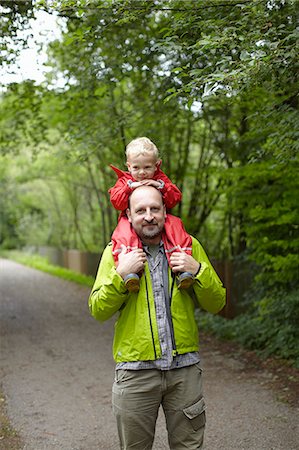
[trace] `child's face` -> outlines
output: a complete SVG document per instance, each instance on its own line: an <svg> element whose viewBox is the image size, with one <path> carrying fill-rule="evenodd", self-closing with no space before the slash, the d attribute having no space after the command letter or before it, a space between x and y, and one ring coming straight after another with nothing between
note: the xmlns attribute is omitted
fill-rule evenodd
<svg viewBox="0 0 299 450"><path fill-rule="evenodd" d="M141 181L145 179L152 179L159 165L159 161L156 161L156 159L153 155L149 154L141 155L143 154L137 155L139 156L133 154L128 157L127 164L128 169L132 176L136 181Z"/></svg>

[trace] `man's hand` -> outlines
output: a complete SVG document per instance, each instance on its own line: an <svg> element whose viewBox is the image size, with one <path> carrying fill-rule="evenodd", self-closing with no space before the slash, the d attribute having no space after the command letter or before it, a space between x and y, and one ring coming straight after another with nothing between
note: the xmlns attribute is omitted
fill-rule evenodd
<svg viewBox="0 0 299 450"><path fill-rule="evenodd" d="M138 248L127 253L126 248L122 243L122 250L118 258L118 265L115 271L124 279L128 274L133 273L137 273L144 269L144 265L146 261L146 255L143 250Z"/></svg>
<svg viewBox="0 0 299 450"><path fill-rule="evenodd" d="M189 272L194 275L197 273L200 268L200 263L194 259L191 255L186 254L183 250L177 252L173 252L170 257L170 266L173 272L177 273L178 272Z"/></svg>

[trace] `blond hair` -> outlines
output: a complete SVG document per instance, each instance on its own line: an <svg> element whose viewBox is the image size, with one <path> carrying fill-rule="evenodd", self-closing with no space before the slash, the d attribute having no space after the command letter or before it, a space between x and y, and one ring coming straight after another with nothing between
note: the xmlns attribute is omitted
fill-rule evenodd
<svg viewBox="0 0 299 450"><path fill-rule="evenodd" d="M128 160L129 156L133 155L137 156L142 155L150 153L154 156L157 161L159 158L159 151L155 144L148 138L146 137L138 137L130 142L126 147L126 157Z"/></svg>

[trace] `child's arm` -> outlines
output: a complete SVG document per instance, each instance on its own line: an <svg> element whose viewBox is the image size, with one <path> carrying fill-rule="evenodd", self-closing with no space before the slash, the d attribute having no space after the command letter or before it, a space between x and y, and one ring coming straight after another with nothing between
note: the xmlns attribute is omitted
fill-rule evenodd
<svg viewBox="0 0 299 450"><path fill-rule="evenodd" d="M131 194L133 190L140 186L145 185L151 185L157 188L157 189L161 189L161 186L164 186L164 182L159 181L155 180L144 180L139 182L131 180L126 177L120 177L112 188L109 188L110 200L115 209L123 211L127 209L128 205L128 199Z"/></svg>
<svg viewBox="0 0 299 450"><path fill-rule="evenodd" d="M127 209L128 207L128 199L133 190L128 183L128 179L125 177L120 177L112 188L109 189L110 199L111 202L115 209L122 211Z"/></svg>
<svg viewBox="0 0 299 450"><path fill-rule="evenodd" d="M157 181L161 180L164 184L164 185L160 190L162 194L166 208L169 209L173 208L173 207L181 201L182 195L181 191L180 191L176 185L172 183L170 179L167 177L163 171L159 170L156 175L155 178Z"/></svg>
<svg viewBox="0 0 299 450"><path fill-rule="evenodd" d="M175 205L181 201L182 194L175 184L173 184L169 178L159 169L155 175L153 180L144 180L140 182L134 182L132 177L126 172L122 172L123 176L120 173L117 181L113 187L109 189L110 200L115 209L122 211L126 210L128 207L128 199L134 189L140 185L152 185L161 191L166 208L169 209L173 208ZM158 187L156 185L158 181Z"/></svg>

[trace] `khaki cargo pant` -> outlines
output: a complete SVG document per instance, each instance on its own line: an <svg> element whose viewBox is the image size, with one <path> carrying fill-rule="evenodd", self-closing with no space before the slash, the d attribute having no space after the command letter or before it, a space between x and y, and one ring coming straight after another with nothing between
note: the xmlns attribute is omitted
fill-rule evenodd
<svg viewBox="0 0 299 450"><path fill-rule="evenodd" d="M148 450L152 449L154 438L156 422L160 405L162 405L165 414L169 446L170 450L179 450L183 449L194 450L203 448L203 439L205 424L205 406L202 391L202 371L199 364L169 371L162 371L154 369L140 370L116 370L115 381L113 385L112 396L113 411L116 417L121 450Z"/></svg>

